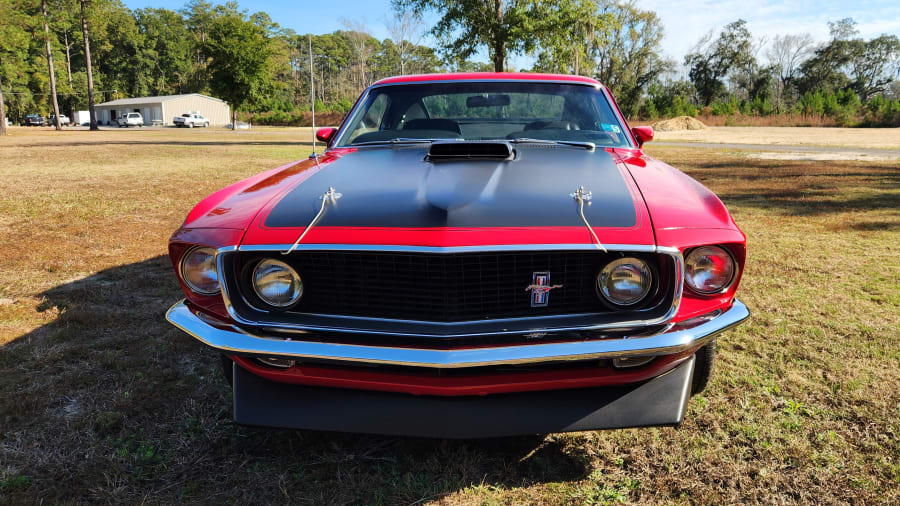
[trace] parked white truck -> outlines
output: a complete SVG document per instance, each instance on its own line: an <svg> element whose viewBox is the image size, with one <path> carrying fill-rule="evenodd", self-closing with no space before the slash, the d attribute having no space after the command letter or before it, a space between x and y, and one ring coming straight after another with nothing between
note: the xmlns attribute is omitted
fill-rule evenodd
<svg viewBox="0 0 900 506"><path fill-rule="evenodd" d="M197 112L193 111L191 112L185 113L180 116L173 119L173 122L176 127L186 127L190 128L199 127L209 127L209 120L205 118Z"/></svg>
<svg viewBox="0 0 900 506"><path fill-rule="evenodd" d="M134 126L143 127L144 123L141 113L133 112L119 117L117 121L119 127L127 127Z"/></svg>

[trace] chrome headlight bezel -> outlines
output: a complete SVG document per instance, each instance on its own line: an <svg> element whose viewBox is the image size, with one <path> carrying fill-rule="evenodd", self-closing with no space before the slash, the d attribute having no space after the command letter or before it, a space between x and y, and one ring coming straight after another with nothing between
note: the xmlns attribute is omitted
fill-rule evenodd
<svg viewBox="0 0 900 506"><path fill-rule="evenodd" d="M732 287L737 277L738 265L728 248L717 245L705 245L693 248L687 251L684 257L684 282L686 287L694 293L705 296L710 296L725 293ZM715 289L709 290L704 290L699 288L691 274L692 269L691 267L694 260L693 256L702 254L703 250L717 250L722 253L722 257L727 259L730 271L727 281Z"/></svg>
<svg viewBox="0 0 900 506"><path fill-rule="evenodd" d="M182 280L192 292L206 296L212 296L221 293L221 281L219 278L216 257L217 253L216 249L206 246L193 246L186 251L181 257L179 264L180 275ZM212 273L215 280L215 288L211 289L203 288L199 286L196 279L193 280L188 266L188 260L197 253L205 253L209 258L199 264L207 264L207 268L202 272Z"/></svg>
<svg viewBox="0 0 900 506"><path fill-rule="evenodd" d="M250 273L249 282L257 299L264 304L272 308L283 310L291 307L295 305L302 299L304 292L304 288L302 278L293 267L282 261L272 258L264 258L255 263ZM278 302L263 294L259 284L259 280L258 276L261 268L265 266L275 266L280 268L285 272L290 275L292 282L297 285L292 291L290 300L283 302Z"/></svg>
<svg viewBox="0 0 900 506"><path fill-rule="evenodd" d="M607 263L596 276L595 281L595 285L598 293L602 301L616 308L630 308L635 306L646 300L651 293L654 278L653 269L647 261L636 257L621 257ZM617 300L611 295L607 281L616 269L625 268L629 266L636 267L638 272L645 280L642 290L639 295L628 301Z"/></svg>

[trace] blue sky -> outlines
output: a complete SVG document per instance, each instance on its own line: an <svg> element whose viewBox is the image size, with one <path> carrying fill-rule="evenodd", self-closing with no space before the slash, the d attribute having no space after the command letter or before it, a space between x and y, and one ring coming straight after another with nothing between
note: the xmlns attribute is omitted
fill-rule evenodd
<svg viewBox="0 0 900 506"><path fill-rule="evenodd" d="M870 38L884 33L900 35L900 1L764 0L638 0L637 5L641 8L656 11L664 23L665 35L663 51L679 62L702 35L739 18L745 19L754 36L765 36L770 40L776 34L809 32L816 40L825 40L828 35L827 22L851 16L859 23L860 36ZM265 11L281 26L291 28L300 33L326 33L341 29L341 18L363 22L374 36L380 39L388 37L384 22L392 15L390 0L307 0L291 1L239 0L240 7L251 12ZM185 0L123 0L129 8L162 7L177 10L185 4ZM510 62L515 66L530 66L530 57L517 57Z"/></svg>

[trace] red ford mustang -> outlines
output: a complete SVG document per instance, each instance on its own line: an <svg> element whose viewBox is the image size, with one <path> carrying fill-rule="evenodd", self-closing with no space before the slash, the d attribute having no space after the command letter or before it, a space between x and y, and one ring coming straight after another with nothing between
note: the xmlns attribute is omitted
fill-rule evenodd
<svg viewBox="0 0 900 506"><path fill-rule="evenodd" d="M328 146L323 154L268 171L222 189L198 204L170 239L169 253L186 297L167 312L169 322L221 353L234 394L234 417L238 423L295 428L459 438L680 424L691 394L704 389L712 369L718 334L748 318L748 310L735 296L745 261L745 237L718 198L695 180L642 152L642 145L654 136L650 127L629 128L607 88L589 78L555 75L490 73L413 76L385 79L366 89L339 129L322 128L316 136Z"/></svg>

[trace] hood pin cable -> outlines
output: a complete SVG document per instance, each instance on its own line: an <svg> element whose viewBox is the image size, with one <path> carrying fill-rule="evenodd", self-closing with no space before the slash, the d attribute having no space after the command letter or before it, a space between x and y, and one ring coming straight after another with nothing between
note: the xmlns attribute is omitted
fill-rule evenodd
<svg viewBox="0 0 900 506"><path fill-rule="evenodd" d="M325 212L328 202L335 206L337 199L342 198L342 194L336 192L334 187L330 187L328 191L318 197L322 202L319 212L317 214L303 232L288 250L282 252L282 255L287 255L297 248L297 247L310 230L316 225Z"/></svg>
<svg viewBox="0 0 900 506"><path fill-rule="evenodd" d="M605 253L607 252L606 248L604 247L586 218L584 212L584 205L585 201L590 201L592 197L592 193L590 190L586 191L582 185L574 192L569 195L579 204L579 213L582 220L599 248Z"/></svg>

